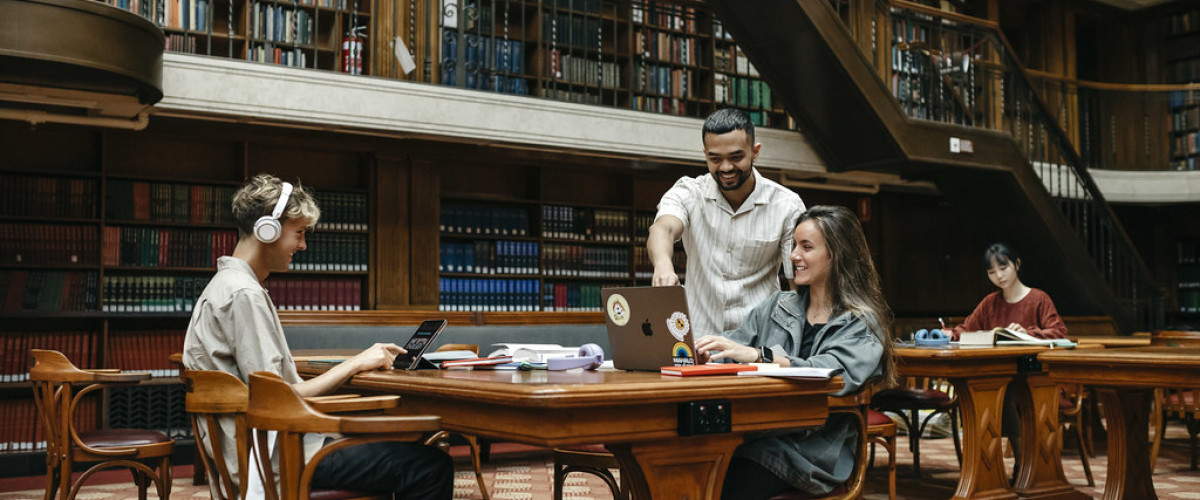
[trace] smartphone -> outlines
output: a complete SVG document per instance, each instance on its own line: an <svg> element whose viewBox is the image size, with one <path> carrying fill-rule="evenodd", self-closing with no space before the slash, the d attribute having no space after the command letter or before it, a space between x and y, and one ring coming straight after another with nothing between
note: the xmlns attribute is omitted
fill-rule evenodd
<svg viewBox="0 0 1200 500"><path fill-rule="evenodd" d="M423 322L412 336L402 347L408 352L397 356L393 364L393 368L411 370L416 368L424 352L447 324L447 320L441 319L437 320L427 320Z"/></svg>

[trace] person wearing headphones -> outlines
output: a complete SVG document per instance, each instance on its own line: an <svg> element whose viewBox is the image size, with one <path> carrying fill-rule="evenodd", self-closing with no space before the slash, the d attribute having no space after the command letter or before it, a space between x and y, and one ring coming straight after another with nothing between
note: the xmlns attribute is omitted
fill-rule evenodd
<svg viewBox="0 0 1200 500"><path fill-rule="evenodd" d="M222 370L246 382L253 371L268 371L279 375L304 397L328 394L361 371L391 368L396 355L406 352L393 343L378 343L316 377L305 381L299 377L274 305L263 284L270 273L287 271L295 253L306 249L306 233L316 225L321 212L310 192L300 185L293 185L268 174L258 174L246 182L233 196L232 210L240 236L232 256L219 257L216 273L195 304L184 341L183 364L188 370ZM381 442L341 449L320 462L313 480L314 487L392 493L398 498L451 499L453 490L453 463L450 456L436 448L413 443ZM236 482L238 466L234 440L234 423L231 417L219 422L225 433L222 448L226 463ZM262 483L252 467L250 485L236 485L251 498L262 498ZM325 443L324 435L308 434L305 443L306 461Z"/></svg>
<svg viewBox="0 0 1200 500"><path fill-rule="evenodd" d="M851 210L838 206L814 206L799 216L799 221L792 232L794 241L789 257L797 290L777 292L752 310L739 327L721 334L703 336L695 343L699 364L711 360L743 363L774 362L783 366L837 368L846 385L836 395L853 394L875 379L888 386L896 378L889 329L890 316L859 220ZM848 480L855 460L855 444L859 436L851 416L831 415L823 427L752 435L736 449L730 463L722 492L722 500L762 500L793 490L812 496L827 494Z"/></svg>

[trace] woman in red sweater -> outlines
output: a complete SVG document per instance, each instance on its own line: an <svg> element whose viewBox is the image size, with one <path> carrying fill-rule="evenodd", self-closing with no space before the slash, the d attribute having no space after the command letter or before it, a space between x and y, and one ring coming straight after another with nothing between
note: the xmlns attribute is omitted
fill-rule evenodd
<svg viewBox="0 0 1200 500"><path fill-rule="evenodd" d="M988 278L999 290L986 296L962 324L955 327L950 334L955 341L963 331L989 330L998 327L1023 332L1035 337L1048 339L1067 338L1067 329L1049 296L1041 290L1026 286L1018 277L1021 261L1016 251L1005 243L994 243L984 253ZM1015 380L1005 392L1005 397L1002 409L1002 435L1009 438L1015 460L1013 475L1009 480L1015 480L1016 473L1019 469L1021 457L1019 411L1013 399Z"/></svg>
<svg viewBox="0 0 1200 500"><path fill-rule="evenodd" d="M957 340L960 334L965 331L989 330L998 327L1026 333L1034 337L1047 339L1066 338L1067 330L1050 297L1041 290L1026 286L1018 277L1021 261L1016 251L1004 243L995 243L986 250L984 256L988 269L987 274L989 279L999 290L986 296L966 319L964 323L955 327L951 333L953 340Z"/></svg>

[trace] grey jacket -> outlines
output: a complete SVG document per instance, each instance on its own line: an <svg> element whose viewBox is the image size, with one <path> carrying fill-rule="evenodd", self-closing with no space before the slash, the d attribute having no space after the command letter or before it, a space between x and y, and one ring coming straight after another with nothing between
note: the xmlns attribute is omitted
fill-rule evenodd
<svg viewBox="0 0 1200 500"><path fill-rule="evenodd" d="M847 312L833 318L816 334L811 355L806 360L796 357L800 349L808 302L808 292L806 288L799 291L779 292L752 310L741 326L722 335L745 345L769 348L778 345L785 350L792 365L834 368L841 368L845 387L834 395L846 395L859 391L867 380L882 375L883 346L875 332L880 329L870 321ZM848 416L833 415L821 428L766 433L747 436L746 442L736 450L735 455L755 461L803 492L816 495L828 493L848 479L854 464L854 445L857 439L857 432Z"/></svg>

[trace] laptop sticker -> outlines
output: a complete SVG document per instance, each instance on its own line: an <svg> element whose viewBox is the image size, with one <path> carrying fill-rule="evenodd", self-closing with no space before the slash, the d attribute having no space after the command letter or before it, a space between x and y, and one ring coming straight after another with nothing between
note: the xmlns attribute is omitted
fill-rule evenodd
<svg viewBox="0 0 1200 500"><path fill-rule="evenodd" d="M676 342L672 349L672 353L673 361L675 366L689 366L695 364L691 346L683 342Z"/></svg>
<svg viewBox="0 0 1200 500"><path fill-rule="evenodd" d="M667 325L670 332L677 341L682 342L690 329L690 324L686 314L676 311L667 319Z"/></svg>
<svg viewBox="0 0 1200 500"><path fill-rule="evenodd" d="M607 301L607 306L606 310L609 318L616 326L623 326L627 324L630 318L630 311L628 303L624 296L617 294L612 294Z"/></svg>

